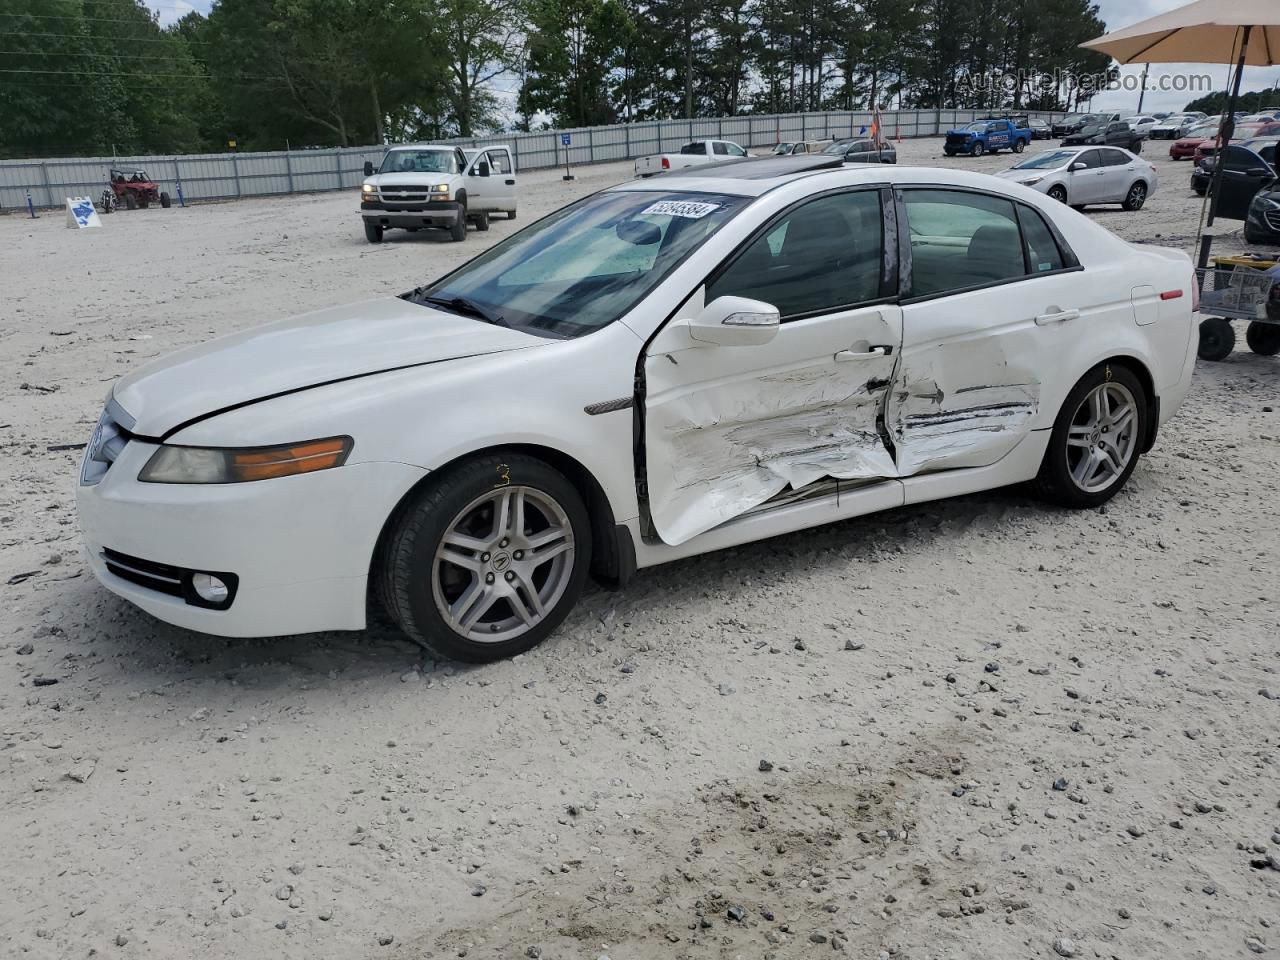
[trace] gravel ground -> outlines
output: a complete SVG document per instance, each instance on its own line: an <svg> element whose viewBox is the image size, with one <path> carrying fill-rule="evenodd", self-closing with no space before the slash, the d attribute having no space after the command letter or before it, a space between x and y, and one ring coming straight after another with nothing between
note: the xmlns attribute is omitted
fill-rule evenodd
<svg viewBox="0 0 1280 960"><path fill-rule="evenodd" d="M866 958L1221 958L1280 951L1280 810L1277 806L1280 686L1273 560L1280 528L1270 494L1280 483L1279 360L1241 352L1199 368L1191 397L1119 497L1101 511L1062 513L1009 490L894 511L645 571L623 592L592 591L555 637L530 654L479 669L430 662L389 629L254 641L212 639L160 624L99 588L81 562L72 500L78 451L58 448L86 440L110 379L149 357L269 319L415 285L513 230L502 220L458 246L440 235L395 233L380 247L363 242L354 192L115 214L99 232L70 233L59 216L0 218L0 663L0 956L275 958L787 958L835 953ZM1186 187L1189 167L1158 159L1164 183L1143 212L1092 214L1125 237L1191 248L1200 203ZM522 221L630 174L627 164L524 177ZM903 161L1002 170L1008 157L944 160L937 140L903 143Z"/></svg>

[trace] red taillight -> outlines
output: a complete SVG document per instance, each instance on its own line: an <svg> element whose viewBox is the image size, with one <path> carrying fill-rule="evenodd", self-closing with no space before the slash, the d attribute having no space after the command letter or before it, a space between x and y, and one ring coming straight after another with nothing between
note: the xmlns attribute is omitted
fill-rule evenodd
<svg viewBox="0 0 1280 960"><path fill-rule="evenodd" d="M670 162L668 157L664 156L661 159L661 165L662 169L670 169Z"/></svg>
<svg viewBox="0 0 1280 960"><path fill-rule="evenodd" d="M1181 298L1183 295L1183 291L1179 289L1167 291L1160 293L1160 299L1163 301L1171 300Z"/></svg>
<svg viewBox="0 0 1280 960"><path fill-rule="evenodd" d="M1200 307L1200 280L1199 275L1193 269L1192 280L1192 313L1198 312Z"/></svg>

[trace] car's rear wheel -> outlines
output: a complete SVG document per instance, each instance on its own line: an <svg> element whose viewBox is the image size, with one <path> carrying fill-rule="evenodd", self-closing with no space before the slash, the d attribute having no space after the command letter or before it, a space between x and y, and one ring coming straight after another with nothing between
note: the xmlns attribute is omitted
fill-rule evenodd
<svg viewBox="0 0 1280 960"><path fill-rule="evenodd" d="M1210 316L1200 323L1198 354L1199 358L1208 361L1222 361L1233 352L1236 340L1235 330L1229 320Z"/></svg>
<svg viewBox="0 0 1280 960"><path fill-rule="evenodd" d="M1047 195L1051 198L1057 201L1065 204L1067 201L1067 191L1062 185L1058 184L1053 186L1048 190Z"/></svg>
<svg viewBox="0 0 1280 960"><path fill-rule="evenodd" d="M506 212L506 216L508 220L515 220L517 216L517 210L513 209Z"/></svg>
<svg viewBox="0 0 1280 960"><path fill-rule="evenodd" d="M1246 341L1251 351L1257 354L1267 356L1273 356L1280 352L1280 325L1253 321L1248 326L1246 332Z"/></svg>
<svg viewBox="0 0 1280 960"><path fill-rule="evenodd" d="M1024 142L1020 140L1016 140L1013 146L1014 153L1022 153L1025 147Z"/></svg>
<svg viewBox="0 0 1280 960"><path fill-rule="evenodd" d="M448 658L482 663L512 656L536 645L558 626L579 598L590 564L590 521L580 494L563 475L545 463L524 454L486 454L452 468L430 482L398 512L382 545L379 566L379 590L388 612L410 638Z"/></svg>
<svg viewBox="0 0 1280 960"><path fill-rule="evenodd" d="M1073 508L1097 507L1111 498L1124 486L1137 463L1147 425L1148 401L1145 389L1135 374L1126 367L1108 362L1095 367L1078 382L1066 399L1055 422L1036 483L1038 491L1049 500Z"/></svg>
<svg viewBox="0 0 1280 960"><path fill-rule="evenodd" d="M366 220L364 223L364 230L368 243L378 243L382 242L384 232L384 228L379 224Z"/></svg>
<svg viewBox="0 0 1280 960"><path fill-rule="evenodd" d="M161 207L168 210L171 206L171 198L169 192L161 192L159 196Z"/></svg>
<svg viewBox="0 0 1280 960"><path fill-rule="evenodd" d="M490 221L488 212L482 212L475 215L473 219L477 230L481 232L489 230L490 225Z"/></svg>
<svg viewBox="0 0 1280 960"><path fill-rule="evenodd" d="M1136 181L1130 188L1122 204L1124 210L1129 211L1137 211L1141 209L1144 204L1147 197L1147 188L1144 182L1140 181Z"/></svg>

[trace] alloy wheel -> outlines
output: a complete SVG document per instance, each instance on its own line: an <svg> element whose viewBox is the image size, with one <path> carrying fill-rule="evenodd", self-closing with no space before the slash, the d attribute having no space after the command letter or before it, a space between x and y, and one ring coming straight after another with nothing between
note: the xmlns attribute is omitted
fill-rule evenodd
<svg viewBox="0 0 1280 960"><path fill-rule="evenodd" d="M1134 183L1129 190L1128 199L1128 205L1130 209L1135 211L1141 209L1146 199L1146 187L1141 183Z"/></svg>
<svg viewBox="0 0 1280 960"><path fill-rule="evenodd" d="M1075 413L1067 432L1067 466L1073 482L1084 493L1096 493L1106 489L1125 473L1137 450L1138 407L1134 396L1126 386L1118 382L1110 381L1098 385L1088 393Z"/></svg>
<svg viewBox="0 0 1280 960"><path fill-rule="evenodd" d="M478 643L494 643L514 639L538 625L562 598L572 579L575 551L573 530L566 510L548 493L531 487L514 485L501 487L477 497L453 518L436 549L431 572L433 598L440 616L458 634Z"/></svg>

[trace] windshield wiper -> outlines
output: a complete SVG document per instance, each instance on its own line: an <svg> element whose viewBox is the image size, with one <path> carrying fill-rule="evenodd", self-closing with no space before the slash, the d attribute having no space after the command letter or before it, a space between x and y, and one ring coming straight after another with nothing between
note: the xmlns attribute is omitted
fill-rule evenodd
<svg viewBox="0 0 1280 960"><path fill-rule="evenodd" d="M459 314L473 316L495 325L510 327L503 317L492 313L479 305L463 297L457 296L453 297L423 297L424 302L439 306Z"/></svg>

